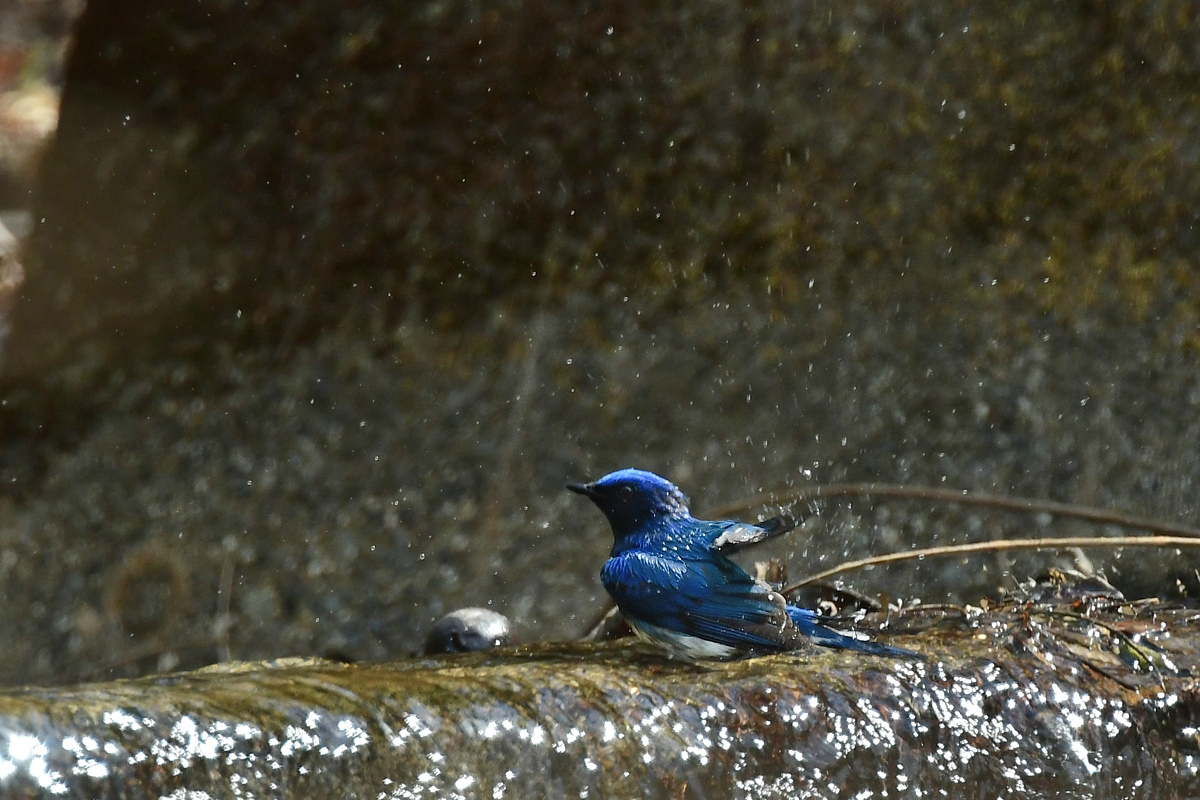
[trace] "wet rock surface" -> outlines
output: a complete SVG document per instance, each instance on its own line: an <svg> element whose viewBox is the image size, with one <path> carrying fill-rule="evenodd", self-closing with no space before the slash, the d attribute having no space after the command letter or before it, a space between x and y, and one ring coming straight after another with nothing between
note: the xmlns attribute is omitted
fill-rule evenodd
<svg viewBox="0 0 1200 800"><path fill-rule="evenodd" d="M727 663L671 662L629 640L600 646L556 645L379 665L346 666L313 660L224 665L192 673L63 689L28 689L0 692L0 728L9 734L9 747L0 760L0 787L11 796L43 794L90 798L291 796L369 798L554 796L743 798L937 795L969 786L971 794L992 797L1144 798L1192 796L1200 787L1194 733L1198 718L1196 612L1116 601L1101 610L1041 603L951 613L932 610L893 617L892 626L914 626L896 641L922 649L926 660L875 658L820 650Z"/></svg>
<svg viewBox="0 0 1200 800"><path fill-rule="evenodd" d="M609 534L561 485L628 465L657 470L688 490L697 510L775 486L843 480L907 481L1092 503L1175 519L1194 516L1198 428L1196 237L1196 59L1180 4L1078 8L1021 4L965 12L954 4L844 4L818 10L778 4L588 5L362 4L351 9L304 2L212 6L93 0L82 19L5 356L0 518L0 680L45 683L294 653L376 659L416 652L431 621L455 607L489 605L511 617L522 641L578 636L602 603L597 575ZM867 551L1049 530L1048 520L860 503L823 509L823 521L774 550L797 575ZM1050 556L941 562L856 576L859 589L965 599L1037 572ZM1133 597L1196 587L1192 558L1087 554Z"/></svg>

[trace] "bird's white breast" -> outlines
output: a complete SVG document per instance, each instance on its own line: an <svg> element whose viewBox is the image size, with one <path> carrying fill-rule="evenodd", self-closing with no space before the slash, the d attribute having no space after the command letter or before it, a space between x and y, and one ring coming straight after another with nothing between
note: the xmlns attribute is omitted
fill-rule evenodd
<svg viewBox="0 0 1200 800"><path fill-rule="evenodd" d="M636 634L644 640L664 648L673 656L687 660L710 659L723 659L732 657L740 653L736 648L667 629L644 622L627 619Z"/></svg>

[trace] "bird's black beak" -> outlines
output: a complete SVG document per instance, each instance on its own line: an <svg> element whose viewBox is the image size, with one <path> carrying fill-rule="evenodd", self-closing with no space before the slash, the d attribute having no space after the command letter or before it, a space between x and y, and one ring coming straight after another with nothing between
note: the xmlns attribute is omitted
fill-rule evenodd
<svg viewBox="0 0 1200 800"><path fill-rule="evenodd" d="M590 497L594 494L593 489L591 484L571 483L566 486L570 491Z"/></svg>

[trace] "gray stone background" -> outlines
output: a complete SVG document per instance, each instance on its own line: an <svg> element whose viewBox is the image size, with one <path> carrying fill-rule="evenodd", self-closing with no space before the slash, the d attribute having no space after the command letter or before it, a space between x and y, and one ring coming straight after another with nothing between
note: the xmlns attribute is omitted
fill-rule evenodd
<svg viewBox="0 0 1200 800"><path fill-rule="evenodd" d="M766 488L857 480L904 482L1068 500L1187 522L1195 516L1200 348L1200 277L1195 260L1200 199L1200 34L1190 3L620 2L206 2L91 0L77 25L57 136L44 161L23 288L5 341L0 456L0 681L52 682L308 652L366 660L411 654L434 617L463 604L487 604L510 615L525 641L576 636L605 599L596 576L610 542L600 514L561 486L626 465L660 470L684 486L701 510ZM822 508L821 519L774 550L796 575L866 552L1002 536L1104 533L1074 524L908 504L859 502ZM1047 554L955 560L855 574L847 582L863 591L967 601L1077 556ZM1090 560L1128 593L1173 595L1199 588L1192 555L1092 552Z"/></svg>

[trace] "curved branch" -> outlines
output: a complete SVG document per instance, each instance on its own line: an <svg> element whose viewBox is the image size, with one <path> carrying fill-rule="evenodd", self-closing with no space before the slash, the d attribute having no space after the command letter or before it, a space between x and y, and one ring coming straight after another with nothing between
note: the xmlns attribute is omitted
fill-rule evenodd
<svg viewBox="0 0 1200 800"><path fill-rule="evenodd" d="M810 503L820 499L870 496L929 501L984 507L1023 513L1045 513L1057 516L1154 532L1162 535L1200 538L1200 529L1176 523L1164 522L1121 512L1047 500L1007 496L928 487L873 483L843 483L807 489L777 490L764 493L710 510L707 516L722 517L748 511L758 506Z"/></svg>
<svg viewBox="0 0 1200 800"><path fill-rule="evenodd" d="M843 562L836 566L794 582L781 591L786 594L802 586L831 577L840 573L874 565L916 559L980 552L1023 549L1052 549L1070 547L1103 547L1107 548L1124 547L1161 547L1165 546L1200 547L1200 539L1187 536L1135 536L1131 537L1069 537L1020 540L999 540L933 547L901 552L896 552Z"/></svg>

